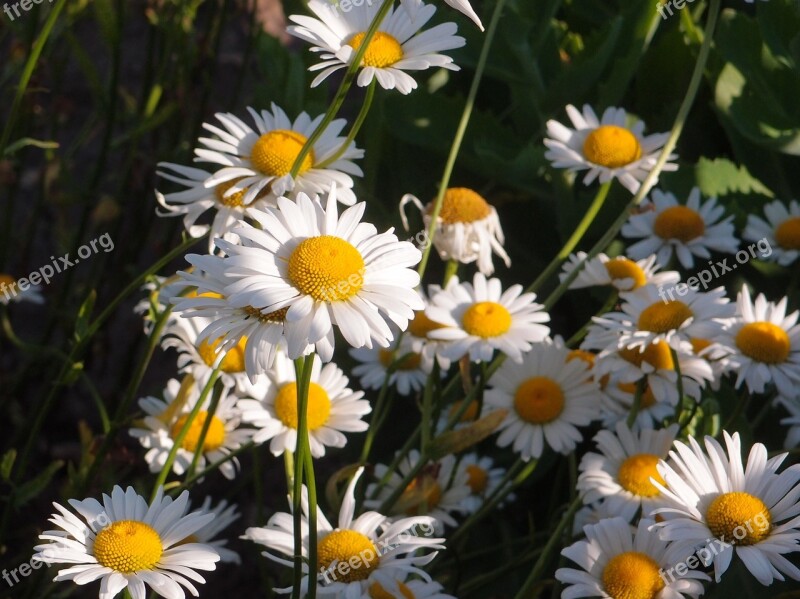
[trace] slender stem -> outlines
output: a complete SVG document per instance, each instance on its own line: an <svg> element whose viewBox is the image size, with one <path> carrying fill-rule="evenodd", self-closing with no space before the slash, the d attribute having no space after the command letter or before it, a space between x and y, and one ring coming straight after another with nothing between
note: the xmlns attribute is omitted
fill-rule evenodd
<svg viewBox="0 0 800 599"><path fill-rule="evenodd" d="M173 494L177 494L191 487L193 483L219 468L223 464L233 459L242 453L254 447L254 443L251 441L232 451L224 457L209 465L201 471L191 476L186 479L176 487L170 491Z"/></svg>
<svg viewBox="0 0 800 599"><path fill-rule="evenodd" d="M204 452L205 439L215 416L216 411L223 392L220 388L213 394L211 402L207 411L206 417L203 423L197 443L192 461L187 472L187 476L191 476L196 470L200 458Z"/></svg>
<svg viewBox="0 0 800 599"><path fill-rule="evenodd" d="M288 449L283 454L284 458L285 478L286 478L287 488L290 498L293 499L294 495L294 453Z"/></svg>
<svg viewBox="0 0 800 599"><path fill-rule="evenodd" d="M647 384L647 377L643 376L637 383L631 408L628 415L626 423L628 428L632 428L635 422L641 407L641 403L644 390Z"/></svg>
<svg viewBox="0 0 800 599"><path fill-rule="evenodd" d="M295 366L297 401L297 433L294 472L293 516L294 534L294 586L292 595L293 599L299 599L303 573L303 559L302 550L303 546L302 523L302 483L305 474L309 497L308 513L309 525L308 541L309 553L309 585L307 597L314 599L316 592L316 491L311 489L314 482L313 467L311 460L308 436L308 397L312 370L315 354L312 353L304 358L295 359ZM310 502L313 493L314 503Z"/></svg>
<svg viewBox="0 0 800 599"><path fill-rule="evenodd" d="M683 383L682 378L683 378L681 369L679 356L677 352L674 348L670 347L671 355L673 363L677 378L676 382L676 386L678 395L679 406L683 407L684 392Z"/></svg>
<svg viewBox="0 0 800 599"><path fill-rule="evenodd" d="M313 461L310 449L306 446L304 472L306 479L308 494L308 500L310 508L308 516L309 533L308 546L309 587L307 597L309 599L315 599L317 592L317 584L318 580L317 575L318 565L317 546L317 494Z"/></svg>
<svg viewBox="0 0 800 599"><path fill-rule="evenodd" d="M423 395L422 407L421 434L421 452L423 456L427 456L427 452L432 436L432 423L433 399L434 377L432 375L427 377Z"/></svg>
<svg viewBox="0 0 800 599"><path fill-rule="evenodd" d="M320 163L314 168L326 168L341 158L345 153L355 139L367 116L371 107L374 97L377 80L374 78L367 88L365 98L360 111L347 137L338 150L331 156Z"/></svg>
<svg viewBox="0 0 800 599"><path fill-rule="evenodd" d="M446 287L449 281L453 276L457 276L459 267L459 262L454 259L449 259L446 264L445 269L443 280L443 287Z"/></svg>
<svg viewBox="0 0 800 599"><path fill-rule="evenodd" d="M571 337L568 340L565 345L570 348L580 343L588 331L589 327L593 324L593 320L590 319ZM611 310L617 303L619 293L616 288L612 287L612 291L604 304L594 316L600 316Z"/></svg>

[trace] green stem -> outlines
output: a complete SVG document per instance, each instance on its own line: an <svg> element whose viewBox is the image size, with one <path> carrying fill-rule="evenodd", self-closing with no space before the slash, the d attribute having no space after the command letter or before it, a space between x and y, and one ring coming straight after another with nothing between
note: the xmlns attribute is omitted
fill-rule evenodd
<svg viewBox="0 0 800 599"><path fill-rule="evenodd" d="M320 169L325 168L332 164L341 158L355 139L367 116L371 107L374 97L377 80L374 78L367 88L366 95L360 111L347 137L338 150L331 156L314 167Z"/></svg>
<svg viewBox="0 0 800 599"><path fill-rule="evenodd" d="M300 599L300 595L303 572L302 502L302 486L304 473L308 484L309 502L308 510L309 528L308 544L309 550L309 584L307 597L313 599L316 594L316 500L311 504L312 488L314 478L308 436L308 397L312 368L315 354L313 353L303 358L297 358L294 363L295 367L297 398L297 419L296 452L294 468L293 517L295 555L294 560L294 585L292 595L293 599ZM311 468L311 472L304 471ZM313 494L316 499L315 489Z"/></svg>
<svg viewBox="0 0 800 599"><path fill-rule="evenodd" d="M179 493L191 487L193 483L204 477L208 474L218 469L223 464L233 459L242 453L254 447L254 443L251 441L230 452L230 453L224 457L209 465L201 471L186 479L176 487L170 491L174 495Z"/></svg>
<svg viewBox="0 0 800 599"><path fill-rule="evenodd" d="M211 402L207 411L207 415L203 423L193 458L187 473L187 477L192 475L196 470L199 460L202 455L206 437L211 424L215 416L216 411L223 392L220 388L213 394Z"/></svg>
<svg viewBox="0 0 800 599"><path fill-rule="evenodd" d="M593 324L593 320L591 318L565 343L567 347L571 348L580 343L588 331L589 327ZM612 291L604 304L594 316L600 316L608 312L613 309L617 302L619 294L617 288L612 288Z"/></svg>
<svg viewBox="0 0 800 599"><path fill-rule="evenodd" d="M642 398L647 382L647 377L643 376L637 383L632 405L626 421L628 428L632 428L636 420L636 418L640 410Z"/></svg>
<svg viewBox="0 0 800 599"><path fill-rule="evenodd" d="M443 280L443 287L446 287L450 279L458 274L459 262L454 259L449 259L446 264L445 269Z"/></svg>

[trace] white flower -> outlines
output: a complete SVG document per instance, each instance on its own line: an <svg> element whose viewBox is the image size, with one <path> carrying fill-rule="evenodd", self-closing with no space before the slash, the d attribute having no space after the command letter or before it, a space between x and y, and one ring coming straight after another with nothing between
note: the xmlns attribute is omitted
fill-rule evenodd
<svg viewBox="0 0 800 599"><path fill-rule="evenodd" d="M675 405L669 401L677 402L677 391L673 382L670 387L668 383L659 387L662 391L662 401L657 400L650 385L646 384L640 399L640 405L631 429L635 431L658 428L667 420L675 417ZM601 402L601 420L604 428L611 429L619 422L627 420L635 400L636 383L615 382L607 384L603 390L603 396ZM687 382L684 378L685 387Z"/></svg>
<svg viewBox="0 0 800 599"><path fill-rule="evenodd" d="M38 537L47 543L36 546L36 559L48 564L67 563L71 566L59 572L54 581L72 580L80 586L100 579L99 599L110 599L127 587L133 599L146 599L146 583L159 595L171 599L185 598L184 586L195 598L199 594L192 582L206 582L195 570L214 570L220 558L214 547L199 543L183 543L185 539L209 523L215 516L196 512L184 516L189 500L186 490L175 500L164 496L161 487L150 505L129 486L126 491L116 485L110 496L104 494L102 504L91 498L80 501L72 499L68 502L80 517L58 504L53 504L57 511L49 520L62 530L47 531Z"/></svg>
<svg viewBox="0 0 800 599"><path fill-rule="evenodd" d="M462 500L462 508L465 513L469 514L477 512L484 503L486 499L490 497L499 486L506 472L505 468L494 467L494 460L488 456L481 456L473 452L462 456L458 463L458 471L467 473L467 483L471 494ZM506 501L513 501L514 495L507 496Z"/></svg>
<svg viewBox="0 0 800 599"><path fill-rule="evenodd" d="M693 437L688 437L688 445L676 440L670 456L675 466L662 462L658 469L666 484L653 483L660 489L665 507L655 510L665 520L657 525L661 539L672 541L687 556L697 550L699 557L704 550L708 566L713 558L716 582L720 579L729 566L735 553L758 581L765 586L776 580L784 580L783 574L800 581L800 570L784 556L797 551L800 538L799 470L795 465L778 474L778 469L788 454L782 454L769 459L765 445L756 442L750 450L746 466L743 466L741 443L738 432L731 435L723 430L727 452L712 436L705 437L705 451Z"/></svg>
<svg viewBox="0 0 800 599"><path fill-rule="evenodd" d="M559 568L556 572L556 579L567 585L561 596L571 598L590 597L644 599L681 599L685 596L696 598L704 592L702 581L709 580L705 574L696 570L689 570L685 576L668 580L663 572L681 562L683 558L648 529L653 525L653 520L641 519L635 531L623 518L610 518L584 528L587 540L577 542L562 550L561 554L576 563L581 568Z"/></svg>
<svg viewBox="0 0 800 599"><path fill-rule="evenodd" d="M328 363L323 368L319 357L315 356L312 368L307 407L307 425L311 452L314 457L324 456L326 447L342 447L348 442L343 432L363 432L369 425L360 419L370 412L371 408L368 401L361 399L364 394L360 391L355 392L347 387L348 379L334 363ZM258 429L253 438L254 442L262 443L270 439L270 451L277 456L287 451L296 452L298 418L296 377L293 362L280 353L268 374L271 383L265 396L259 400L241 400L239 404L243 420Z"/></svg>
<svg viewBox="0 0 800 599"><path fill-rule="evenodd" d="M567 105L566 110L574 129L553 120L547 121L547 136L543 143L549 148L545 155L555 168L566 168L573 172L589 170L582 182L589 186L597 177L602 184L616 178L633 194L637 193L641 184L653 168L668 137L668 132L644 136L644 123L640 121L630 127L626 124L628 116L623 108L608 107L599 120L590 105L584 105L582 113L572 105ZM664 166L663 171L677 171L677 164L668 162ZM676 155L670 155L670 159L676 159Z"/></svg>
<svg viewBox="0 0 800 599"><path fill-rule="evenodd" d="M432 321L424 312L430 304L429 297L433 297L442 290L439 285L431 284L428 288L428 295L420 288L418 292L424 304L424 309L415 311L413 319L409 321L408 327L405 338L409 339L411 350L422 356L423 360L427 363L431 363L435 360L443 371L447 371L452 361L441 353L441 349L447 346L447 342L430 338L430 333L436 329L445 328L446 325Z"/></svg>
<svg viewBox="0 0 800 599"><path fill-rule="evenodd" d="M387 589L393 588L395 582L415 573L428 581L430 577L419 568L433 560L444 539L432 538L434 521L431 517L421 516L391 520L376 512L368 511L355 519L355 486L364 469L360 467L347 489L339 514L337 527L332 525L317 507L317 551L319 572L314 574L318 585L317 596L325 598L362 597L375 582ZM263 545L269 550L263 554L271 560L293 568L294 544L293 519L289 513L275 513L265 527L247 529L244 538ZM310 508L304 488L302 504L302 557L308 557L308 515ZM306 594L309 584L308 566L304 560L301 594ZM290 593L292 588L275 590L280 593Z"/></svg>
<svg viewBox="0 0 800 599"><path fill-rule="evenodd" d="M503 247L505 239L496 209L486 202L484 198L471 189L465 188L448 188L445 194L441 209L438 215L433 243L443 260L454 260L464 264L476 262L480 272L489 277L495 271L492 259L493 252L503 260L508 268L512 262ZM406 194L401 201L400 207L406 227L404 207L409 202L414 203L422 213L426 233L430 228L434 203L423 206L419 199L410 194Z"/></svg>
<svg viewBox="0 0 800 599"><path fill-rule="evenodd" d="M171 298L183 295L195 297L197 295L193 286L189 285L179 276L163 277L154 275L151 280L142 285L141 290L146 293L146 297L139 301L134 307L134 313L141 315L144 322L144 332L150 336L158 319L170 306ZM174 324L180 317L173 312L166 316L165 329Z"/></svg>
<svg viewBox="0 0 800 599"><path fill-rule="evenodd" d="M372 583L364 594L358 598L361 599L457 599L451 595L442 593L443 588L441 584L433 581L417 579L403 582L399 580L393 581L393 585L382 586L379 582Z"/></svg>
<svg viewBox="0 0 800 599"><path fill-rule="evenodd" d="M471 6L470 2L466 0L444 0L448 5L459 11L468 17L483 31L484 29L480 19ZM416 14L419 8L423 6L422 0L401 0L403 7L407 10L412 21L416 20Z"/></svg>
<svg viewBox="0 0 800 599"><path fill-rule="evenodd" d="M782 266L788 266L797 260L800 255L800 204L795 199L791 201L788 208L781 201L777 200L764 205L764 211L767 221L752 214L748 214L747 225L742 235L744 239L756 242L766 240L768 247L762 251L762 257L769 257ZM765 253L768 248L770 253Z"/></svg>
<svg viewBox="0 0 800 599"><path fill-rule="evenodd" d="M44 304L44 299L41 292L42 286L23 283L25 290L20 285L19 280L5 273L0 273L0 304L7 305L11 302L28 302L38 304Z"/></svg>
<svg viewBox="0 0 800 599"><path fill-rule="evenodd" d="M308 114L302 112L293 123L282 109L272 103L272 111L247 109L255 124L255 130L233 114L217 112L216 117L225 129L206 123L202 126L218 138L200 138L201 147L195 150L195 162L208 162L222 166L204 181L204 186L217 189L220 185L224 189L223 196L226 200L250 208L254 202L273 204L279 196L294 197L301 192L311 196L329 192L334 185L339 188L338 200L344 204L351 205L355 202L352 175L361 176L363 171L352 161L363 157L364 151L356 148L352 141L338 157L346 138L338 135L346 125L345 119L336 119L328 126L303 160L296 177L291 176L291 170L305 143L323 119L321 115L312 120Z"/></svg>
<svg viewBox="0 0 800 599"><path fill-rule="evenodd" d="M357 82L359 86L367 86L375 79L385 89L396 89L405 95L417 88L417 81L404 71L416 71L437 67L453 70L460 70L451 58L438 52L459 48L465 45L465 38L455 35L458 27L453 23L444 23L420 33L421 28L433 17L436 10L433 5L422 5L411 20L407 11L391 8L371 40L364 56ZM348 66L361 46L367 30L380 9L381 2L364 2L345 11L323 0L309 0L308 7L318 18L292 14L289 19L296 24L288 27L287 32L313 45L311 51L320 54L321 62L311 67L312 71L322 71L311 83L314 88L333 73Z"/></svg>
<svg viewBox="0 0 800 599"><path fill-rule="evenodd" d="M716 203L716 198L710 198L701 204L700 188L694 187L689 195L686 205L682 205L672 193L653 190L651 199L642 203L639 213L632 215L621 230L622 236L641 240L628 247L627 254L636 260L655 253L660 265L667 267L674 251L683 268L694 268L696 258L711 259L711 251L734 254L738 249L739 243L735 236L732 215L720 220L726 211Z"/></svg>
<svg viewBox="0 0 800 599"><path fill-rule="evenodd" d="M582 269L569 286L569 290L593 286L612 286L620 291L630 291L649 284L657 286L674 285L680 280L680 274L674 271L657 272L660 268L654 255L637 261L631 260L623 256L611 258L604 253L600 253L592 259L586 260ZM563 271L559 276L562 283L587 256L587 252L578 252L570 255L568 261L563 264Z"/></svg>
<svg viewBox="0 0 800 599"><path fill-rule="evenodd" d="M499 428L501 432L496 442L501 448L513 444L513 450L519 452L524 460L541 457L545 443L560 453L568 454L583 437L577 426L586 426L599 416L599 389L591 379L586 361L578 359L568 360L569 352L563 345L547 340L533 346L523 357L520 363L506 361L492 377L484 399L487 410L504 409L507 413Z"/></svg>
<svg viewBox="0 0 800 599"><path fill-rule="evenodd" d="M382 388L389 367L397 361L393 372L389 375L388 386L397 386L397 391L402 395L408 395L413 392L417 392L423 389L428 376L432 372L433 361L425 356L414 351L410 340L404 336L399 348L393 350L376 347L371 349L363 348L350 348L349 353L359 364L353 367L352 374L360 378L360 383L363 388L377 390Z"/></svg>
<svg viewBox="0 0 800 599"><path fill-rule="evenodd" d="M535 294L525 293L520 285L513 285L503 293L500 280L496 278L488 280L480 273L475 273L472 285L468 282L460 283L456 277L451 278L446 288L433 296L425 312L428 319L446 326L428 332L428 338L448 342L439 349L442 355L455 361L468 354L472 361L489 361L496 349L506 354L513 360L519 362L524 352L530 350L532 343L540 341L548 335L550 329L541 323L548 322L550 318L541 305L534 303Z"/></svg>
<svg viewBox="0 0 800 599"><path fill-rule="evenodd" d="M222 538L215 541L215 537L240 517L236 505L228 505L227 500L221 500L216 506L212 507L212 501L210 497L206 497L196 512L202 514L212 514L215 518L187 537L183 542L199 542L210 546L218 552L221 562L240 564L241 560L238 553L225 547L227 540ZM192 509L187 505L187 510Z"/></svg>

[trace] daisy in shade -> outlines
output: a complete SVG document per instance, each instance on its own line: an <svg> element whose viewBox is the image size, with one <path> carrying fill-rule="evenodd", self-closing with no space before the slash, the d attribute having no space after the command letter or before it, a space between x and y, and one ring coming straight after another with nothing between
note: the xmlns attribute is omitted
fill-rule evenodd
<svg viewBox="0 0 800 599"><path fill-rule="evenodd" d="M421 310L415 311L413 319L409 323L405 338L409 340L411 350L422 356L423 360L431 363L435 360L443 371L448 370L452 361L443 355L440 349L448 344L442 341L430 338L430 333L435 330L445 328L446 325L433 321L427 317L425 311L430 304L429 298L437 294L443 289L438 285L433 284L428 286L428 293L427 297L422 289L418 290L425 307Z"/></svg>
<svg viewBox="0 0 800 599"><path fill-rule="evenodd" d="M395 386L401 395L408 395L413 392L417 392L423 389L428 376L432 372L433 361L416 352L412 348L412 343L404 336L399 348L393 350L376 347L371 349L363 348L350 348L349 353L359 364L352 369L353 375L359 377L362 388L377 390L382 388L389 368L394 364L394 370L389 376L388 385Z"/></svg>
<svg viewBox="0 0 800 599"><path fill-rule="evenodd" d="M583 262L583 266L576 278L570 283L569 288L574 289L596 286L612 286L619 291L630 291L649 284L656 286L674 286L680 279L679 273L672 271L657 272L660 268L656 261L656 257L652 255L641 260L634 261L622 256L611 258L602 252L588 261L586 252L579 252L570 256L563 266L563 272L559 275L562 282Z"/></svg>
<svg viewBox="0 0 800 599"><path fill-rule="evenodd" d="M417 88L417 81L405 71L418 71L436 67L459 71L451 57L438 53L465 46L465 38L455 35L458 27L453 23L439 24L424 32L420 32L437 10L433 5L421 4L412 20L407 10L391 8L366 49L357 80L359 86L368 86L374 79L385 89L396 89L405 95ZM296 24L286 29L290 34L312 44L311 51L320 53L321 62L311 67L311 71L322 71L310 84L314 88L333 73L348 66L361 46L371 23L381 8L381 3L365 2L352 5L350 10L344 11L323 0L309 0L308 7L318 18L292 14L289 19Z"/></svg>
<svg viewBox="0 0 800 599"><path fill-rule="evenodd" d="M617 517L617 515L611 512L605 505L603 500L595 503L581 507L575 514L572 527L572 537L583 537L586 525L594 525L606 519Z"/></svg>
<svg viewBox="0 0 800 599"><path fill-rule="evenodd" d="M325 130L302 161L296 177L291 177L291 170L305 143L322 120L323 114L312 120L308 114L302 112L293 123L282 109L272 103L272 111L247 108L255 124L255 130L233 114L219 112L216 116L222 127L204 123L203 127L217 138L200 138L199 142L203 147L195 148L196 162L207 162L222 165L203 184L216 190L223 185L223 199L251 209L254 202L274 203L276 198L282 196L292 197L301 192L311 196L328 192L335 184L339 189L338 200L344 204L351 205L356 202L351 175L361 176L363 171L352 161L363 157L364 152L351 142L339 156L346 138L339 135L347 123L342 119L335 119Z"/></svg>
<svg viewBox="0 0 800 599"><path fill-rule="evenodd" d="M500 280L496 278L487 280L482 273L475 273L472 285L468 282L460 283L456 277L451 278L446 288L432 297L425 313L430 320L446 326L428 332L428 338L448 342L438 351L449 359L458 360L467 354L472 361L490 361L495 350L499 350L517 362L521 361L523 352L530 350L531 344L543 340L549 333L549 327L540 323L549 322L550 316L544 311L542 305L534 303L535 294L525 293L520 285L514 285L503 292Z"/></svg>
<svg viewBox="0 0 800 599"><path fill-rule="evenodd" d="M468 514L475 513L483 504L486 499L491 496L501 483L506 472L504 468L494 467L494 462L492 458L487 456L480 456L474 452L462 456L458 463L458 470L467 473L467 483L471 493L462 502L463 511ZM508 496L507 501L512 501L514 498L513 494Z"/></svg>
<svg viewBox="0 0 800 599"><path fill-rule="evenodd" d="M763 393L768 383L774 383L780 395L789 398L797 397L800 380L800 328L798 324L799 310L786 315L788 299L784 297L777 303L769 302L762 293L752 302L749 290L745 285L738 295L736 317L718 340L728 350L731 370L737 373L736 388L745 383L751 393Z"/></svg>
<svg viewBox="0 0 800 599"><path fill-rule="evenodd" d="M393 507L392 514L418 515L422 514L432 517L437 523L437 530L444 526L456 527L457 523L453 515L464 513L463 501L470 495L469 475L466 470L458 468L455 456L449 455L436 462L428 463L403 491ZM367 486L366 495L372 499L365 500L365 507L376 508L392 495L408 474L417 464L421 457L417 450L411 450L399 464L397 472L392 472L386 484L379 488L375 482ZM382 464L376 464L374 473L376 479L382 480L388 472L388 467Z"/></svg>
<svg viewBox="0 0 800 599"><path fill-rule="evenodd" d="M220 557L220 562L240 564L241 560L238 553L226 548L227 539L215 539L218 535L240 517L236 505L228 505L227 501L223 500L213 507L211 497L206 497L202 504L196 512L203 514L213 514L214 518L207 524L184 539L184 542L201 543L205 544L216 550Z"/></svg>
<svg viewBox="0 0 800 599"><path fill-rule="evenodd" d="M476 262L480 272L487 276L493 275L494 269L492 254L497 254L509 268L511 261L503 247L505 239L496 210L479 193L467 188L449 188L445 194L440 212L437 217L437 225L433 243L443 260L454 260L463 264ZM406 229L409 229L402 208L409 202L416 204L422 214L426 232L430 229L434 205L433 201L424 207L418 198L408 193L403 198L400 205Z"/></svg>
<svg viewBox="0 0 800 599"><path fill-rule="evenodd" d="M456 599L452 595L444 594L442 585L433 581L416 579L403 582L399 580L386 587L377 582L370 585L366 593L360 596L358 599Z"/></svg>
<svg viewBox="0 0 800 599"><path fill-rule="evenodd" d="M307 422L311 452L314 457L323 457L327 447L342 447L348 442L344 432L364 432L369 425L360 419L372 411L368 401L361 399L364 394L360 391L355 392L348 388L348 379L334 363L323 365L316 355L312 367L311 381L308 395ZM280 353L268 375L271 383L265 396L261 400L244 399L239 402L243 420L258 429L253 438L254 442L262 443L270 439L270 450L276 457L287 451L296 452L298 418L297 405L297 388L294 363Z"/></svg>
<svg viewBox="0 0 800 599"><path fill-rule="evenodd" d="M200 387L189 377L181 383L174 379L168 381L163 400L152 397L141 398L139 405L146 415L141 425L130 429L129 434L139 440L142 446L148 450L145 457L151 472L161 472L175 441L187 423L190 412L200 398ZM180 476L188 469L201 442L200 437L206 421L210 421L197 464L197 470L203 470L207 462L214 463L226 457L249 441L254 431L241 427L241 418L236 396L229 393L230 389L224 389L215 412L211 414L207 411L209 398L192 421L175 458L172 469L174 473ZM238 458L233 458L220 465L219 470L227 479L234 479L239 466Z"/></svg>
<svg viewBox="0 0 800 599"><path fill-rule="evenodd" d="M295 201L279 197L277 209L254 213L254 219L262 229L244 224L235 231L242 239L243 247L219 241L227 255L224 269L237 280L226 287L233 305L257 307L264 313L285 309L285 337L288 356L293 359L305 354L309 344L316 344L323 361L329 361L334 353L334 324L351 347L389 346L394 337L388 322L403 330L423 304L415 288L419 283L419 275L412 267L420 261L421 253L412 243L398 240L391 230L379 235L373 225L360 222L365 209L365 203L360 203L337 215L335 187L327 197L327 208L301 193Z"/></svg>
<svg viewBox="0 0 800 599"><path fill-rule="evenodd" d="M637 383L630 383L614 382L607 385L603 390L600 409L602 426L608 429L613 429L618 422L626 421L634 404ZM645 387L640 399L639 406L632 428L633 431L658 428L667 420L674 418L675 414L675 406L667 401L658 401L649 385L645 383ZM672 395L667 394L665 399L670 399ZM675 392L675 399L677 402L677 392Z"/></svg>
<svg viewBox="0 0 800 599"><path fill-rule="evenodd" d="M420 568L432 560L445 539L433 538L434 520L426 515L392 520L374 511L368 511L355 518L355 487L363 471L363 466L357 472L347 489L339 514L337 526L333 526L317 507L317 551L319 572L315 574L318 597L363 597L376 582L385 589L392 589L398 580L403 580L410 575L418 575L427 581L431 578ZM294 536L292 515L286 513L275 513L264 527L247 529L244 538L266 546L264 556L291 569L294 565ZM304 488L302 525L303 535L302 556L308 557L308 518L309 506ZM309 574L305 562L300 594L305 595L309 585ZM348 562L353 565L345 574L335 566ZM274 589L279 593L290 593L292 588Z"/></svg>
<svg viewBox="0 0 800 599"><path fill-rule="evenodd" d="M19 284L19 281L10 275L4 273L0 273L0 304L7 305L12 302L28 302L38 304L44 304L44 299L41 293L42 286L26 284L24 291Z"/></svg>
<svg viewBox="0 0 800 599"><path fill-rule="evenodd" d="M701 204L700 188L694 187L689 195L686 205L680 204L672 193L653 190L651 199L642 203L639 213L632 215L621 230L622 236L640 240L627 248L627 254L634 259L641 259L655 253L660 265L667 266L674 252L683 267L689 269L695 266L695 257L705 260L711 258L711 251L733 254L738 250L739 243L734 234L733 215L728 216L721 220L725 211L723 207L718 205L716 198L710 198Z"/></svg>
<svg viewBox="0 0 800 599"><path fill-rule="evenodd" d="M616 179L633 194L637 193L640 186L653 168L668 137L668 132L644 136L645 124L639 120L632 126L627 125L628 117L624 109L611 107L607 108L600 119L589 105L584 105L582 113L572 105L567 105L566 110L574 128L568 127L554 120L547 121L547 137L543 142L548 149L545 155L554 168L566 168L573 172L588 170L582 182L587 185L599 178L600 184ZM668 162L664 165L663 171L677 171L677 164ZM673 154L670 159L678 158Z"/></svg>
<svg viewBox="0 0 800 599"><path fill-rule="evenodd" d="M749 214L746 227L742 235L745 240L756 242L766 242L767 247L762 250L761 243L757 244L763 258L770 258L782 266L788 266L797 260L800 255L800 203L793 199L788 206L777 200L764 206L765 220L755 215Z"/></svg>
<svg viewBox="0 0 800 599"><path fill-rule="evenodd" d="M785 557L788 553L797 552L800 539L799 469L793 466L778 474L778 469L788 454L782 454L769 459L764 444L757 443L752 446L745 467L742 461L742 449L739 434L723 431L726 448L710 436L705 437L705 451L693 437L688 437L688 444L676 440L670 455L674 464L662 462L657 469L665 483L654 482L661 492L664 507L655 510L664 520L657 525L660 538L672 542L685 555L689 555L702 545L707 555L708 566L713 558L715 578L718 583L736 554L754 577L763 585L769 585L775 580L784 580L784 575L800 581L800 570Z"/></svg>
<svg viewBox="0 0 800 599"><path fill-rule="evenodd" d="M709 576L697 570L690 570L682 577L669 579L665 572L684 560L688 554L682 555L676 552L673 547L662 541L648 529L653 525L653 520L641 519L635 530L622 518L610 518L585 527L586 540L579 541L562 550L561 554L576 563L580 568L559 568L554 576L566 586L561 597L577 598L584 597L597 597L617 599L681 599L688 597L695 599L704 593L703 581L707 581Z"/></svg>
<svg viewBox="0 0 800 599"><path fill-rule="evenodd" d="M589 376L587 363L578 359L568 360L568 349L547 339L533 346L524 356L520 364L506 360L490 380L492 387L486 391L484 400L487 410L498 409L507 410L507 415L499 427L500 433L496 443L501 447L512 445L525 461L541 456L546 443L555 451L565 454L570 452L583 437L577 427L586 426L599 416L599 389Z"/></svg>
<svg viewBox="0 0 800 599"><path fill-rule="evenodd" d="M609 512L631 522L638 513L646 518L657 505L659 490L650 482L651 477L664 484L655 466L666 457L678 432L677 423L663 430L644 430L637 433L630 430L625 423L621 422L616 425L614 432L606 430L598 432L594 439L601 453L587 452L581 460L577 488L585 504L591 504L601 500Z"/></svg>
<svg viewBox="0 0 800 599"><path fill-rule="evenodd" d="M200 596L192 582L204 583L205 579L194 570L214 570L220 557L211 545L184 541L210 522L215 516L198 512L185 514L189 503L188 492L184 491L176 500L164 496L161 487L150 505L129 486L126 491L115 485L111 496L104 494L102 503L90 497L82 501L72 499L68 502L80 517L57 503L53 504L57 511L49 520L61 530L47 531L38 537L47 543L35 546L35 559L47 564L60 563L71 564L56 576L55 581L71 580L80 586L100 579L100 599L110 599L127 587L133 599L146 599L146 584L159 595L171 599L184 599L184 587L195 597Z"/></svg>
<svg viewBox="0 0 800 599"><path fill-rule="evenodd" d="M480 19L471 6L470 2L466 0L445 0L446 4L459 11L468 17L483 31L484 29ZM416 22L416 14L419 8L423 6L422 0L401 0L403 7L408 11L412 21Z"/></svg>
<svg viewBox="0 0 800 599"><path fill-rule="evenodd" d="M170 277L163 277L155 275L140 288L147 295L134 306L134 313L142 316L144 323L144 332L150 336L158 319L170 306L172 298L180 296L189 297L197 297L196 287L187 284L185 280L176 274ZM165 330L172 326L180 317L172 311L166 317Z"/></svg>
<svg viewBox="0 0 800 599"><path fill-rule="evenodd" d="M791 416L780 419L780 423L788 428L787 435L784 442L784 448L791 449L800 446L800 405L796 402L783 398L779 398L779 403L785 407Z"/></svg>

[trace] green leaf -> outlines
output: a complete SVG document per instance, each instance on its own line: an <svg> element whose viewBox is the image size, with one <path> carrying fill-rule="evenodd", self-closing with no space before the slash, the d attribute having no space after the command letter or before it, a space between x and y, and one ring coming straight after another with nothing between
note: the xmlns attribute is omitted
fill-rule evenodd
<svg viewBox="0 0 800 599"><path fill-rule="evenodd" d="M0 460L0 478L5 481L9 481L15 460L16 460L17 454L16 449L12 448L5 453Z"/></svg>
<svg viewBox="0 0 800 599"><path fill-rule="evenodd" d="M24 137L8 145L4 152L4 155L9 156L26 147L33 146L42 149L56 149L60 147L58 143L54 141L49 141L39 140L28 137Z"/></svg>
<svg viewBox="0 0 800 599"><path fill-rule="evenodd" d="M36 497L46 488L57 471L63 467L64 461L58 460L49 465L37 476L18 487L14 495L14 503L15 507L23 507L27 502Z"/></svg>
<svg viewBox="0 0 800 599"><path fill-rule="evenodd" d="M718 158L712 160L705 158L700 158L695 168L695 173L697 184L705 196L723 196L733 193L755 193L774 198L773 192L757 179L751 175L745 165L738 165L728 159Z"/></svg>
<svg viewBox="0 0 800 599"><path fill-rule="evenodd" d="M79 310L75 327L75 340L80 341L88 331L91 317L94 307L97 295L95 290L93 289L81 306Z"/></svg>

